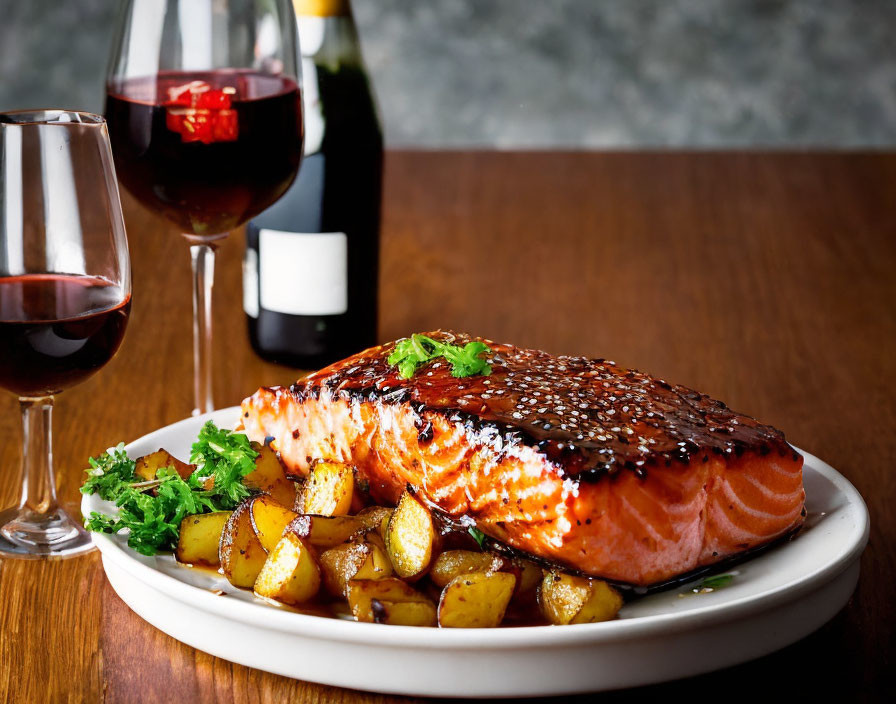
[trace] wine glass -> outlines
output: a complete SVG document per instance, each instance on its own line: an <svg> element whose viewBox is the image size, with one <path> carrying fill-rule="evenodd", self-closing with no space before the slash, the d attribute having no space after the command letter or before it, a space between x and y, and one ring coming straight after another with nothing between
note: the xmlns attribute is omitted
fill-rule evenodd
<svg viewBox="0 0 896 704"><path fill-rule="evenodd" d="M57 504L52 464L51 417L54 395L90 377L113 357L124 335L131 302L130 266L125 230L105 120L99 115L58 110L35 110L0 114L0 386L19 396L24 428L22 493L19 506L0 512L0 557L36 558L73 556L93 547L85 530Z"/></svg>
<svg viewBox="0 0 896 704"><path fill-rule="evenodd" d="M302 155L303 129L296 20L290 0L127 0L124 5L107 77L106 114L119 181L146 207L160 214L182 232L190 245L193 272L194 350L194 415L213 411L211 348L212 330L211 300L216 242L282 197L296 176Z"/></svg>

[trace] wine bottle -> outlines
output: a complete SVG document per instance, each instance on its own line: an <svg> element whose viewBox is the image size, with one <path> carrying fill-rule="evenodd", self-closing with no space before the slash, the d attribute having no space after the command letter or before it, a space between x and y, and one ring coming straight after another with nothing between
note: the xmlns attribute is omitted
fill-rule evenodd
<svg viewBox="0 0 896 704"><path fill-rule="evenodd" d="M244 305L252 347L262 358L311 370L375 344L377 327L377 301L382 160L382 135L348 0L294 0L303 59L303 96L305 116L304 158L297 180L277 203L249 222L243 270Z"/></svg>

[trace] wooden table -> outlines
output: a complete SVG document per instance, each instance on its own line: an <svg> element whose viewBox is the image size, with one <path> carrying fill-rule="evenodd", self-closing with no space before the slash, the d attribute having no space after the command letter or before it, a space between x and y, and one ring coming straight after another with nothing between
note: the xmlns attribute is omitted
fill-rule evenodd
<svg viewBox="0 0 896 704"><path fill-rule="evenodd" d="M883 700L894 693L896 481L896 154L592 153L392 152L386 158L380 336L383 340L441 326L558 352L604 356L702 390L785 430L789 440L831 463L857 486L872 511L872 533L857 593L836 619L800 643L749 664L689 680L605 696L604 701L664 700L677 694L698 701L726 701L735 693L757 698ZM97 554L60 563L0 562L0 701L174 702L391 701L398 699L306 684L225 662L176 642L132 614L107 584ZM192 403L188 257L185 245L158 221L125 199L134 271L134 303L131 325L119 355L99 375L57 399L55 454L61 497L74 506L86 458L121 440L129 440L188 415ZM292 381L298 372L262 362L249 349L241 305L241 237L234 236L221 248L215 295L216 354L215 393L219 406L235 404L261 384ZM16 401L5 394L0 402L1 506L16 498L20 427Z"/></svg>

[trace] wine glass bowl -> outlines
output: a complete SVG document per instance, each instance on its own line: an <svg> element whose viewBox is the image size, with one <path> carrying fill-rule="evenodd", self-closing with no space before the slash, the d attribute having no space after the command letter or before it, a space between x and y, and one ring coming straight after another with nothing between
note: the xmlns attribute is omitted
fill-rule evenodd
<svg viewBox="0 0 896 704"><path fill-rule="evenodd" d="M190 244L193 270L194 415L214 410L211 389L211 295L216 241L264 210L286 192L297 174L302 154L303 126L296 20L290 0L239 0L142 2L127 0L123 7L106 81L106 113L120 183L140 202L178 228Z"/></svg>
<svg viewBox="0 0 896 704"><path fill-rule="evenodd" d="M111 127L112 146L120 180L139 202L160 214L187 236L195 239L223 237L278 199L287 190L299 167L302 139L298 87L293 79L268 76L244 70L221 70L188 73L168 72L154 77L110 81L105 112Z"/></svg>
<svg viewBox="0 0 896 704"><path fill-rule="evenodd" d="M24 425L23 484L19 505L0 513L0 557L62 557L78 554L93 547L90 539L81 526L57 505L52 467L51 418L53 395L94 375L116 352L124 335L130 307L131 283L127 243L105 120L99 115L58 110L37 110L0 114L0 349L0 387L19 396Z"/></svg>

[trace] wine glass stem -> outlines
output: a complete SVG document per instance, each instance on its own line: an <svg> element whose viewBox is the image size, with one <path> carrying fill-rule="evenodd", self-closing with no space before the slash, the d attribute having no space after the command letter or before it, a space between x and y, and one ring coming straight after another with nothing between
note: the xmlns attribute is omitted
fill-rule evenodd
<svg viewBox="0 0 896 704"><path fill-rule="evenodd" d="M212 293L214 273L215 249L214 244L197 244L190 246L193 276L193 313L194 400L195 404L193 415L200 415L214 410L212 395Z"/></svg>
<svg viewBox="0 0 896 704"><path fill-rule="evenodd" d="M53 396L36 398L20 398L23 424L23 481L20 508L26 508L40 515L48 514L57 508L55 484L52 462L52 437L51 426L52 420Z"/></svg>

